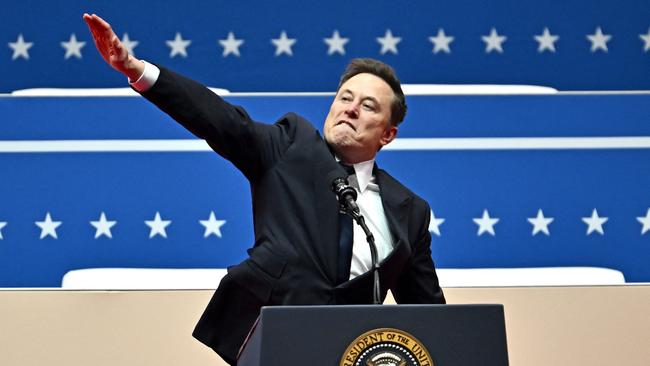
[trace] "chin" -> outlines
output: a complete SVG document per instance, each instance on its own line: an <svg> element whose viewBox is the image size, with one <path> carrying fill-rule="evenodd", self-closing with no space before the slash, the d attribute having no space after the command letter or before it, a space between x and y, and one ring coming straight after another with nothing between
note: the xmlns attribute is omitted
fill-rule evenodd
<svg viewBox="0 0 650 366"><path fill-rule="evenodd" d="M353 146L355 143L354 139L353 139L346 135L339 134L335 134L329 138L328 141L331 146L336 147L345 148Z"/></svg>

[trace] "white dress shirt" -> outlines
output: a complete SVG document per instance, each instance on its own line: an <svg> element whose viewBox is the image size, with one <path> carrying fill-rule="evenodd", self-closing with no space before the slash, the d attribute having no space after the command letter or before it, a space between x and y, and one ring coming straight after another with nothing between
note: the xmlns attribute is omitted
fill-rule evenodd
<svg viewBox="0 0 650 366"><path fill-rule="evenodd" d="M365 222L369 229L373 234L377 248L378 260L380 262L388 256L393 250L395 241L389 227L383 206L381 201L380 190L372 173L374 165L374 159L360 163L354 164L355 174L348 177L349 184L356 189L358 194L357 201L361 214L365 217ZM369 246L366 240L366 236L362 228L354 222L353 229L353 252L350 270L350 280L368 271L372 268L371 254Z"/></svg>

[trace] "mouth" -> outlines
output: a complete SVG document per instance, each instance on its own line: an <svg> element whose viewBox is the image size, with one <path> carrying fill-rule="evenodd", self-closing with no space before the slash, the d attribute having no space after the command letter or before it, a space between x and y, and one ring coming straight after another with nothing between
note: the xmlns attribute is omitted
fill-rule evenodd
<svg viewBox="0 0 650 366"><path fill-rule="evenodd" d="M341 120L336 123L336 126L345 124L346 125L347 125L352 129L355 131L356 131L356 127L350 122L345 120Z"/></svg>

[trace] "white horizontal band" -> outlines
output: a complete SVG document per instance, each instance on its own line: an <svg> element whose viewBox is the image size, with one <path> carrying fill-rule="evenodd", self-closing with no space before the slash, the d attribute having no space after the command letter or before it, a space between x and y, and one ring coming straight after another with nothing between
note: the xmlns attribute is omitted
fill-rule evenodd
<svg viewBox="0 0 650 366"><path fill-rule="evenodd" d="M500 138L409 138L397 139L383 149L387 150L544 150L567 149L646 149L650 148L650 136L640 136L620 137L532 137Z"/></svg>
<svg viewBox="0 0 650 366"><path fill-rule="evenodd" d="M581 149L650 149L650 136L639 136L627 137L569 137L535 138L522 137L512 138L400 138L387 145L383 150L398 151L425 150L548 150ZM196 139L163 139L129 140L34 140L0 141L0 153L27 153L96 152L193 152L212 151L205 141Z"/></svg>

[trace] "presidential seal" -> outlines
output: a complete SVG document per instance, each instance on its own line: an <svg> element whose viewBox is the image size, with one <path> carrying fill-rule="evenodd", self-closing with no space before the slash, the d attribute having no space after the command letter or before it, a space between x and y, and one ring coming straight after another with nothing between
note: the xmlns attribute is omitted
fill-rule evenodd
<svg viewBox="0 0 650 366"><path fill-rule="evenodd" d="M356 338L348 347L340 362L340 366L435 366L425 346L409 333L397 329L389 328L382 328L369 331Z"/></svg>

